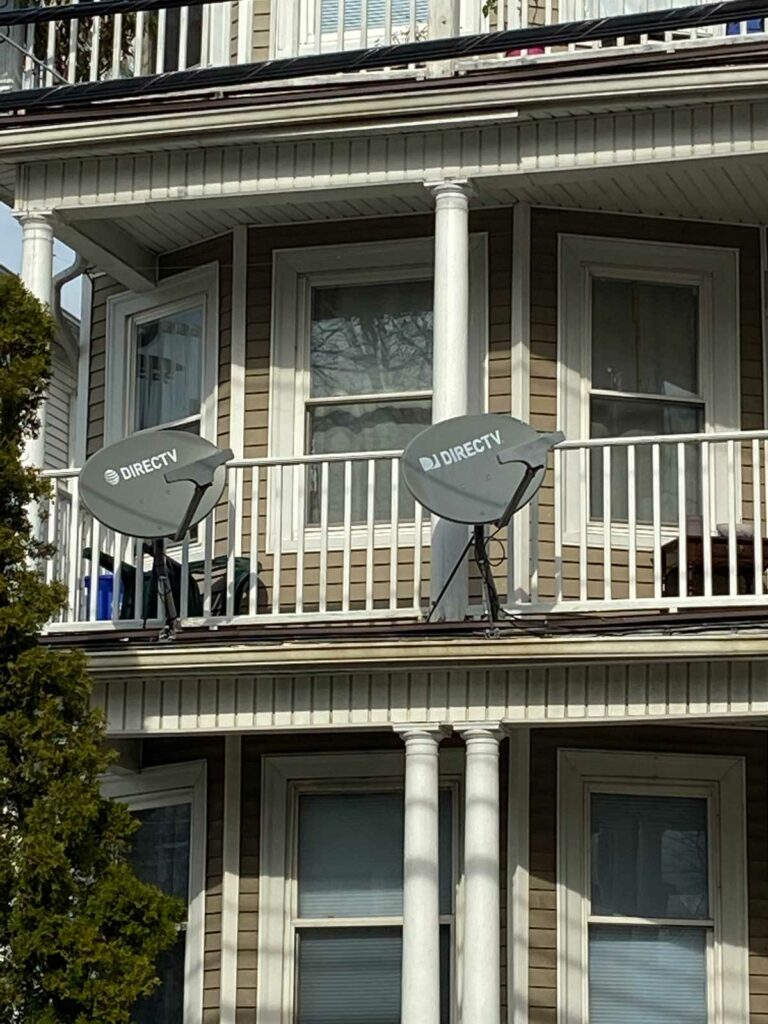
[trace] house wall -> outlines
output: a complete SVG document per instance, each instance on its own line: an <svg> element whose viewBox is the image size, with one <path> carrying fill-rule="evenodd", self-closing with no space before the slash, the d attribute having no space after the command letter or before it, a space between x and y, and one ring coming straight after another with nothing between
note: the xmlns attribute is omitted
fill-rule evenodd
<svg viewBox="0 0 768 1024"><path fill-rule="evenodd" d="M648 752L742 756L746 758L746 799L749 923L750 1024L766 1024L768 1017L768 886L766 872L768 857L768 748L765 732L749 731L663 727L626 727L619 728L555 730L534 730L531 735L530 839L529 1024L557 1024L557 979L558 961L556 895L557 846L557 751L563 747Z"/></svg>

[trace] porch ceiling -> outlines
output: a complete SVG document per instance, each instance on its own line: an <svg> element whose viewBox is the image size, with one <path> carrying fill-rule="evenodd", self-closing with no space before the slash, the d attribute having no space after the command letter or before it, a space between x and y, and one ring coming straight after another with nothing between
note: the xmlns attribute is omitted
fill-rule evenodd
<svg viewBox="0 0 768 1024"><path fill-rule="evenodd" d="M522 200L533 205L750 225L768 223L768 155L702 160L696 162L652 165L641 168L621 167L519 175L475 182L474 207L506 206ZM109 220L113 227L155 254L198 242L242 224L267 225L317 222L429 213L433 207L429 193L421 186L400 186L385 190L380 188L341 190L305 198L269 197L221 205L212 200L147 203L128 213L125 209ZM78 229L88 231L88 224L104 223L104 210L100 218L80 218L72 222Z"/></svg>

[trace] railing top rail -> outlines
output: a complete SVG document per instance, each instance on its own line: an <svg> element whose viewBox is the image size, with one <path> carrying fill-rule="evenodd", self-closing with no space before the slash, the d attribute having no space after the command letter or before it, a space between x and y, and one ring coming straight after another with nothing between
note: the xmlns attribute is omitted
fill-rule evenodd
<svg viewBox="0 0 768 1024"><path fill-rule="evenodd" d="M768 440L768 430L751 431L721 432L635 436L611 438L597 438L577 440L567 440L554 447L557 451L578 450L586 448L625 447L640 445L690 443L703 443L712 444L733 441L743 442L754 440Z"/></svg>
<svg viewBox="0 0 768 1024"><path fill-rule="evenodd" d="M225 464L227 469L266 468L284 466L309 465L320 465L324 463L353 462L366 462L370 460L390 460L402 456L402 449L366 452L315 454L283 458L277 457L244 458L231 460ZM57 470L43 470L40 477L51 480L76 478L81 473L80 467Z"/></svg>

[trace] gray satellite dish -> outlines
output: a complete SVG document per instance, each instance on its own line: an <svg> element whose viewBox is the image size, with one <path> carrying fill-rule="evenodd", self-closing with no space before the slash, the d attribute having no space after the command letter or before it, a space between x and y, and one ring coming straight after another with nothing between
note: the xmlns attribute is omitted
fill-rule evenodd
<svg viewBox="0 0 768 1024"><path fill-rule="evenodd" d="M445 519L464 524L479 525L491 523L505 524L513 514L531 500L543 482L548 451L565 438L562 433L540 434L527 424L505 415L486 414L457 417L436 424L417 435L404 451L401 462L405 484L415 499L427 509Z"/></svg>
<svg viewBox="0 0 768 1024"><path fill-rule="evenodd" d="M181 541L190 527L208 515L222 496L226 476L225 463L233 457L232 450L219 448L203 438L183 431L152 430L137 433L102 449L87 461L80 475L80 492L84 504L94 517L106 526L127 536L153 541L153 571L166 614L166 624L160 635L162 640L173 639L177 626L177 613L164 547L164 537Z"/></svg>
<svg viewBox="0 0 768 1024"><path fill-rule="evenodd" d="M549 449L564 439L563 433L540 434L526 423L503 415L485 414L458 417L435 424L417 435L403 452L401 464L405 484L416 501L441 518L473 526L472 535L434 602L427 618L431 617L471 547L482 579L488 618L493 623L499 618L501 611L487 548L485 524L493 523L500 527L508 524L514 513L531 501L543 481Z"/></svg>
<svg viewBox="0 0 768 1024"><path fill-rule="evenodd" d="M199 436L176 430L151 430L137 433L100 450L87 461L80 475L80 490L83 502L96 519L111 529L128 536L146 539L172 538L180 540L190 527L208 515L221 497L225 483L224 463L233 457L231 451L221 449Z"/></svg>

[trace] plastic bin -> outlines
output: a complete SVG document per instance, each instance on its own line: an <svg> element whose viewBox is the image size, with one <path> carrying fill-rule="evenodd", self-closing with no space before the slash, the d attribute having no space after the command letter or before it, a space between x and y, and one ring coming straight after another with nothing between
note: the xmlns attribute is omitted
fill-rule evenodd
<svg viewBox="0 0 768 1024"><path fill-rule="evenodd" d="M99 575L98 579L96 601L96 620L105 621L112 619L112 606L114 579L112 574L107 573ZM85 604L85 617L90 619L91 583L91 576L87 574L84 578Z"/></svg>

